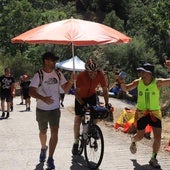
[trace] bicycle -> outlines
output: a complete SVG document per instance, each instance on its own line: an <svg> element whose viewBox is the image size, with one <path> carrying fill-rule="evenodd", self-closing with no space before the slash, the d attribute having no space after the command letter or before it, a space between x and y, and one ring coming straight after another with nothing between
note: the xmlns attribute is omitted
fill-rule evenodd
<svg viewBox="0 0 170 170"><path fill-rule="evenodd" d="M92 169L97 169L100 165L102 161L104 153L104 140L102 132L100 128L95 122L96 119L103 119L107 117L110 111L111 110L101 106L89 106L84 109L84 114L82 118L82 132L79 136L78 155L80 155L84 152L85 159L89 168Z"/></svg>

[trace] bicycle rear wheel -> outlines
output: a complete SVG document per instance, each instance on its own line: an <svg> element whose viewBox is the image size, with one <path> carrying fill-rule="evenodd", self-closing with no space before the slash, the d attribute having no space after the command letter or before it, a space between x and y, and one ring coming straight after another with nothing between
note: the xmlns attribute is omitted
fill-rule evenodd
<svg viewBox="0 0 170 170"><path fill-rule="evenodd" d="M98 125L94 125L90 127L88 134L88 138L85 144L84 152L86 161L87 161L88 167L91 169L97 169L100 165L102 161L104 152L104 142L103 135L101 130Z"/></svg>

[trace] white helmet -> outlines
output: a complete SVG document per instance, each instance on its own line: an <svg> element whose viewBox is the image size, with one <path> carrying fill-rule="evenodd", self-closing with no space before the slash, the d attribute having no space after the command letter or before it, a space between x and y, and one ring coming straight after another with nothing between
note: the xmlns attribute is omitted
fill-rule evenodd
<svg viewBox="0 0 170 170"><path fill-rule="evenodd" d="M96 62L92 59L91 59L87 60L87 61L85 65L85 69L88 71L97 71L97 66Z"/></svg>

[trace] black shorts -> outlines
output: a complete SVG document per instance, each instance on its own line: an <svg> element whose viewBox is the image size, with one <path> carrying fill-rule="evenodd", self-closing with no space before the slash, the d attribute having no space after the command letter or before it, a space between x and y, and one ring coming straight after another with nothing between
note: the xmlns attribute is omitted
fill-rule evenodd
<svg viewBox="0 0 170 170"><path fill-rule="evenodd" d="M23 90L23 98L26 99L30 98L29 94L29 90L25 90L24 92Z"/></svg>
<svg viewBox="0 0 170 170"><path fill-rule="evenodd" d="M1 100L6 100L6 102L12 102L13 98L11 92L12 91L7 91L5 92L1 92Z"/></svg>
<svg viewBox="0 0 170 170"><path fill-rule="evenodd" d="M90 97L81 99L84 101L85 105L87 105L87 104L95 106L97 102L96 98L97 100L97 95L95 94ZM75 98L75 114L78 115L83 115L83 110L82 112L83 106L84 105L81 105Z"/></svg>
<svg viewBox="0 0 170 170"><path fill-rule="evenodd" d="M162 123L160 119L156 118L156 122L155 120L154 122L149 114L146 116L144 116L140 118L137 122L137 129L140 130L144 130L145 128L148 124L153 127L158 128L162 128Z"/></svg>

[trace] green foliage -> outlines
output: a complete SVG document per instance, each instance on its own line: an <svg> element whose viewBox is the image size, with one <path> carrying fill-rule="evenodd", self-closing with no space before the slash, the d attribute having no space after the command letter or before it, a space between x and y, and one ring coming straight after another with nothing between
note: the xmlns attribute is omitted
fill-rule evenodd
<svg viewBox="0 0 170 170"><path fill-rule="evenodd" d="M1 65L0 70L0 75L3 75L4 73L4 69L5 67L9 67L11 69L11 73L15 78L17 81L21 75L26 74L30 75L30 77L33 73L33 65L28 61L24 55L21 55L20 51L19 53L18 51L15 57L11 57L11 55L10 54L4 55L6 56L0 55L0 62L1 60L0 65ZM2 66L3 64L3 68Z"/></svg>
<svg viewBox="0 0 170 170"><path fill-rule="evenodd" d="M123 71L127 72L127 81L130 81L134 79L138 76L137 73L136 68L143 64L147 62L155 64L157 63L157 59L155 55L154 50L150 49L148 49L146 43L142 37L137 37L133 39L131 43L127 44L115 45L110 45L105 48L105 52L104 52L106 56L106 60L108 60L110 65L112 65L115 71L116 69L125 70Z"/></svg>
<svg viewBox="0 0 170 170"><path fill-rule="evenodd" d="M0 73L2 74L5 66L10 66L16 76L18 77L20 73L28 72L29 74L33 74L41 65L41 55L46 51L52 51L60 57L60 61L64 60L72 56L72 49L71 45L66 46L64 45L55 45L51 44L41 45L15 44L10 43L12 38L30 29L46 23L53 22L69 18L71 17L85 19L105 24L131 37L132 39L131 43L127 44L117 44L97 46L81 47L74 47L74 54L78 56L85 61L90 57L96 58L100 67L105 69L109 76L109 81L114 82L114 77L113 73L118 69L124 69L127 73L127 83L138 76L136 70L137 67L145 62L149 62L155 64L155 73L157 77L169 77L169 72L167 69L163 68L164 56L170 57L170 11L169 13L170 5L170 1L160 0L113 0L63 0L58 1L54 0L47 1L41 0L0 0L0 30L1 34L0 39Z"/></svg>
<svg viewBox="0 0 170 170"><path fill-rule="evenodd" d="M115 12L115 11L112 10L110 13L106 14L105 18L103 22L104 24L109 26L121 32L124 32L124 29L123 24L124 24L123 20L122 20L118 17L117 16Z"/></svg>

